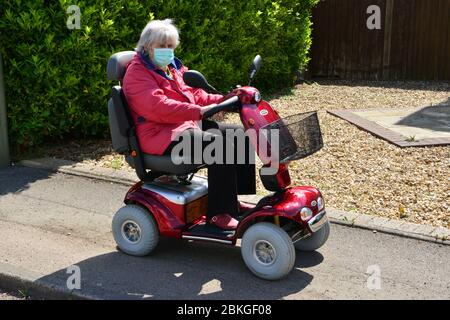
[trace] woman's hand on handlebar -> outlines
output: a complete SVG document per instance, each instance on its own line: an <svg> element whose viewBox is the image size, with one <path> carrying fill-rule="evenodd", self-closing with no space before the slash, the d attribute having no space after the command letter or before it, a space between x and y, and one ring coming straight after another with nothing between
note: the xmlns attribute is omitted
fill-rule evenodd
<svg viewBox="0 0 450 320"><path fill-rule="evenodd" d="M200 113L203 116L205 112L209 111L210 110L214 107L218 105L216 104L209 104L211 105L204 106L201 108Z"/></svg>
<svg viewBox="0 0 450 320"><path fill-rule="evenodd" d="M224 96L222 100L222 102L227 100L239 94L238 93L239 88L236 88L226 94Z"/></svg>
<svg viewBox="0 0 450 320"><path fill-rule="evenodd" d="M221 103L216 105L214 104L204 107L200 110L202 118L207 118L219 112L224 111L228 111L233 110L237 107L239 106L240 102L239 103L239 99L236 95L236 97L231 98L222 102Z"/></svg>

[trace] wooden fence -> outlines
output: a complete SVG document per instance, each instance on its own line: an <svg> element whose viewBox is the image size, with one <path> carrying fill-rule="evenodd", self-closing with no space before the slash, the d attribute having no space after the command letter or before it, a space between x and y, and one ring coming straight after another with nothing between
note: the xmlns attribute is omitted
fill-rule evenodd
<svg viewBox="0 0 450 320"><path fill-rule="evenodd" d="M309 73L313 77L318 77L354 79L399 80L407 79L418 80L450 80L450 0L322 0L313 11L313 40ZM368 29L367 20L372 14L367 12L367 8L372 5L376 5L381 9L380 13L381 29Z"/></svg>

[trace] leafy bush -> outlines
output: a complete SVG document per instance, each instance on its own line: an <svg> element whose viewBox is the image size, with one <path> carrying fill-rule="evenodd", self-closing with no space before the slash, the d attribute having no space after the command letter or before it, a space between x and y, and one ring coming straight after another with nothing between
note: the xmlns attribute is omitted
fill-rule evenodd
<svg viewBox="0 0 450 320"><path fill-rule="evenodd" d="M202 71L213 85L225 91L237 84L246 84L248 67L256 54L263 56L263 67L254 84L263 90L274 90L291 86L296 70L305 67L308 61L307 54L310 44L310 10L317 0L265 0L243 1L224 0L218 1L202 0L198 1L156 0L149 1L121 0L78 1L68 0L51 1L23 0L3 0L0 6L0 49L4 62L4 73L10 135L13 143L25 147L42 143L45 139L71 137L108 136L106 104L110 91L111 84L106 79L105 68L108 57L114 52L133 49L145 24L152 19L174 18L175 22L180 30L181 44L176 53L188 67ZM68 29L66 24L69 14L65 11L73 3L81 8L81 29Z"/></svg>

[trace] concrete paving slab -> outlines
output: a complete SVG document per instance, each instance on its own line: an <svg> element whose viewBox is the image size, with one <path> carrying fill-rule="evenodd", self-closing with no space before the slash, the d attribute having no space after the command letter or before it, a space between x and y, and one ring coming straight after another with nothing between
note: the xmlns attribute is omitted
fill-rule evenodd
<svg viewBox="0 0 450 320"><path fill-rule="evenodd" d="M402 147L425 146L447 145L450 144L450 105L438 105L417 108L393 109L377 109L355 110L330 110L329 113L339 117L396 145Z"/></svg>

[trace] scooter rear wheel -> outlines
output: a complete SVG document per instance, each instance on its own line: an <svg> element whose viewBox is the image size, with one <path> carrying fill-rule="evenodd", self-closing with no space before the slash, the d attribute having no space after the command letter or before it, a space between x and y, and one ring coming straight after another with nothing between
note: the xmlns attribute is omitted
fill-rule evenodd
<svg viewBox="0 0 450 320"><path fill-rule="evenodd" d="M271 223L261 222L253 225L243 234L241 245L241 253L244 261L249 269L258 277L268 280L277 280L284 277L291 272L294 266L296 255L292 241L288 234L281 228Z"/></svg>
<svg viewBox="0 0 450 320"><path fill-rule="evenodd" d="M150 212L138 205L130 204L120 208L113 218L112 225L112 230L114 238L120 250L128 254L135 256L143 256L147 255L155 249L159 241L159 231L156 223Z"/></svg>

